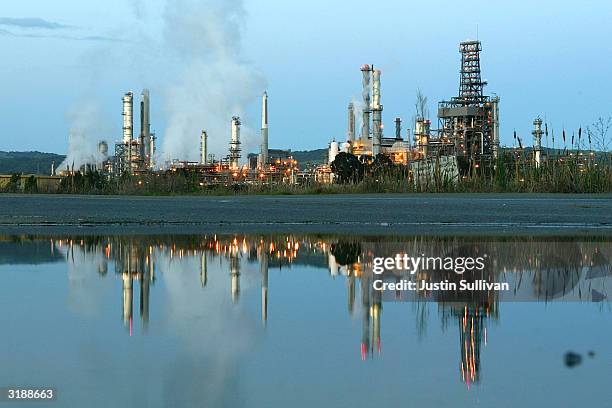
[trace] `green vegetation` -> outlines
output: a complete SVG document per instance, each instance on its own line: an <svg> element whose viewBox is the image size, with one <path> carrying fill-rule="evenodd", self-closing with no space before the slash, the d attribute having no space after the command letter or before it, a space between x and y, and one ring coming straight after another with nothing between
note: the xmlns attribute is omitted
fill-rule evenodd
<svg viewBox="0 0 612 408"><path fill-rule="evenodd" d="M458 160L459 180L450 177L436 167L429 179L416 183L409 167L393 164L387 156L379 155L369 162L362 163L356 156L343 152L338 154L331 167L335 175L334 184L311 183L298 185L250 183L209 185L201 183L198 173L186 169L153 174L133 175L126 174L120 178L111 178L97 171L89 169L82 173L77 171L71 176L62 177L57 193L90 194L160 195L211 195L266 194L272 195L366 193L408 193L431 192L438 193L497 192L570 193L612 193L612 158L605 154L593 155L577 154L567 151L536 168L530 153L507 149L496 162L469 163L463 160ZM23 177L14 173L4 184L0 191L10 193L39 193L35 176Z"/></svg>

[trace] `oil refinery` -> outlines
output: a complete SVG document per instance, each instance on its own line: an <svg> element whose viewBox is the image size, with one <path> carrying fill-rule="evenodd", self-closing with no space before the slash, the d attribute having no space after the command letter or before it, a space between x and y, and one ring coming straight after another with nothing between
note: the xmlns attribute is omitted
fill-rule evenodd
<svg viewBox="0 0 612 408"><path fill-rule="evenodd" d="M128 91L122 98L123 131L121 140L114 143L114 155L109 155L107 141L100 141L98 148L100 162L89 164L109 178L131 175L159 174L179 171L196 179L200 186L252 184L330 184L337 179L332 165L338 156L343 153L354 156L364 166L379 160L404 168L407 175L416 184L440 174L454 184L476 173L485 173L494 168L502 150L500 146L500 97L485 94L487 82L482 79L480 54L482 50L481 41L466 41L459 44L460 60L459 94L438 103L437 128L427 115L426 98L411 120L394 118L395 129L392 135L385 135L383 124L382 72L369 63L360 67L362 101L348 103L347 136L335 138L329 142L325 159L309 166L301 165L289 150L269 149L268 94L265 90L261 98L261 125L258 137L259 151L245 154L241 137L242 119L237 115L227 118L229 139L227 153L224 157L216 158L208 149L210 136L217 140L228 136L208 133L205 122L201 124L202 132L192 137L199 139L199 160L194 162L178 158L161 162L157 154L155 133L151 132L150 93L146 88L140 94L140 126L137 138L134 134L134 92ZM532 168L538 168L548 159L542 147L542 135L549 132L542 130L543 121L537 117L534 122L533 147L525 149L519 139L519 148L506 149L510 156L523 158ZM73 175L75 168L60 169L60 175ZM403 133L402 122L407 129Z"/></svg>

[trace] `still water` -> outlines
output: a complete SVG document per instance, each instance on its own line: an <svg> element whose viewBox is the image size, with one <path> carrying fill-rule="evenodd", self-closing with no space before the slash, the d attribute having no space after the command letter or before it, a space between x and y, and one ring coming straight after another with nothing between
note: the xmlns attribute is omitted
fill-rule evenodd
<svg viewBox="0 0 612 408"><path fill-rule="evenodd" d="M58 399L48 406L122 407L127 406L168 407L364 407L393 405L488 407L610 405L612 366L612 308L609 301L612 243L609 239L510 239L445 237L375 238L320 236L205 236L0 237L0 386L55 387ZM488 255L487 280L510 282L510 292L469 294L420 292L407 294L374 292L371 256L430 252L435 254ZM401 272L383 274L383 281L400 281ZM418 270L414 278L429 280L431 273Z"/></svg>

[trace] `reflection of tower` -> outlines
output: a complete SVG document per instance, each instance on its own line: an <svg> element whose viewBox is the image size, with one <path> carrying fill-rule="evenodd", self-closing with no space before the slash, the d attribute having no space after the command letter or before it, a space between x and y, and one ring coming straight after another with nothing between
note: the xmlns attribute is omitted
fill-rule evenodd
<svg viewBox="0 0 612 408"><path fill-rule="evenodd" d="M239 268L240 270L239 260L237 256L234 255L230 257L230 265L231 287L231 297L233 303L237 303L239 298L240 288L240 283L239 279L240 273Z"/></svg>
<svg viewBox="0 0 612 408"><path fill-rule="evenodd" d="M372 320L372 337L373 343L372 347L376 346L378 354L381 352L381 337L380 333L381 329L382 298L382 292L373 289L372 285L368 285L372 292L371 296L372 300L372 305L370 309L370 312Z"/></svg>
<svg viewBox="0 0 612 408"><path fill-rule="evenodd" d="M460 334L461 356L461 371L462 381L466 382L468 385L479 381L480 363L480 348L482 341L482 329L484 325L484 315L478 307L468 307L466 304L463 315L460 319Z"/></svg>
<svg viewBox="0 0 612 408"><path fill-rule="evenodd" d="M143 326L146 329L149 319L149 303L150 281L151 276L149 270L147 269L142 276L140 282L140 315L142 320ZM150 257L147 261L151 262Z"/></svg>
<svg viewBox="0 0 612 408"><path fill-rule="evenodd" d="M330 252L328 255L328 264L331 276L335 277L336 276L338 275L339 268L338 264L334 255Z"/></svg>
<svg viewBox="0 0 612 408"><path fill-rule="evenodd" d="M203 251L201 257L200 271L200 275L201 287L205 287L207 283L207 256L206 251Z"/></svg>
<svg viewBox="0 0 612 408"><path fill-rule="evenodd" d="M122 274L123 284L123 321L126 326L129 325L130 327L130 333L131 335L132 313L133 286L133 281L131 273L127 271Z"/></svg>
<svg viewBox="0 0 612 408"><path fill-rule="evenodd" d="M150 291L150 286L154 279L154 268L152 255L153 249L149 246L142 247L128 243L120 243L117 247L117 251L115 263L116 272L120 273L123 281L123 320L125 325L129 324L130 334L132 334L133 314L133 284L134 280L140 280L140 294L139 298L140 316L142 321L143 329L146 329L149 319Z"/></svg>
<svg viewBox="0 0 612 408"><path fill-rule="evenodd" d="M369 311L370 307L370 279L364 277L360 283L361 297L363 318L362 323L362 330L361 353L362 360L365 360L366 356L370 349L370 315Z"/></svg>
<svg viewBox="0 0 612 408"><path fill-rule="evenodd" d="M349 272L347 286L348 284L348 310L351 315L352 315L354 310L355 296L355 290L356 282L354 274L354 272L350 271Z"/></svg>
<svg viewBox="0 0 612 408"><path fill-rule="evenodd" d="M265 326L267 322L268 300L268 254L266 251L262 251L260 262L260 271L262 275L262 283L261 304L262 322Z"/></svg>
<svg viewBox="0 0 612 408"><path fill-rule="evenodd" d="M372 353L375 346L379 354L381 351L381 323L382 305L381 292L373 289L372 284L372 280L368 277L364 277L361 281L362 312L363 312L362 334L361 353L363 361L368 354Z"/></svg>

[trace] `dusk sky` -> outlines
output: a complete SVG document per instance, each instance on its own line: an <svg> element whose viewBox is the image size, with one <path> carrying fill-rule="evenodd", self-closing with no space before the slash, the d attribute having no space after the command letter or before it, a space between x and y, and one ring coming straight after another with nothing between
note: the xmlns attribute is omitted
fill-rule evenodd
<svg viewBox="0 0 612 408"><path fill-rule="evenodd" d="M436 102L457 95L460 57L457 43L477 37L483 43L482 61L483 77L488 80L487 93L500 95L502 144L511 145L514 128L531 145L532 120L540 114L554 129L578 129L612 113L611 99L612 47L612 4L608 1L428 1L411 3L398 1L329 1L179 0L79 2L72 0L22 0L3 2L0 18L0 44L2 51L0 105L0 150L37 150L66 154L70 129L86 134L86 142L103 138L111 143L121 138L121 96L132 89L137 99L143 87L151 90L152 124L165 155L197 157L198 129L208 129L213 151L219 154L228 147L231 114L243 115L245 147L254 152L259 141L260 93L269 91L270 147L296 150L326 147L330 139L346 140L346 105L361 92L360 64L371 63L382 70L382 97L385 134L391 135L395 116L411 123L417 87L429 98L430 119L436 123Z"/></svg>

